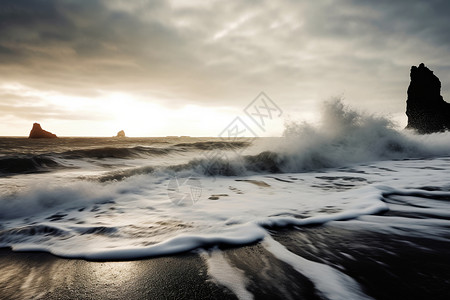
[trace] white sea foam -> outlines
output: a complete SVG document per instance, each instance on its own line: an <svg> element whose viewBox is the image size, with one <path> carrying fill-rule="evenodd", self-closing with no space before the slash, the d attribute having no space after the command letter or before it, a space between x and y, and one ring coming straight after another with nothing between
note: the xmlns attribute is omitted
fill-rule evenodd
<svg viewBox="0 0 450 300"><path fill-rule="evenodd" d="M221 244L242 245L260 241L266 233L265 227L318 225L332 221L351 224L353 218L378 223L370 227L382 230L399 230L399 219L395 217L363 217L396 208L399 200L412 202L414 206L409 210L407 205L401 206L401 212L435 214L435 218L446 218L439 210L446 212L449 203L437 199L450 196L450 191L426 191L416 188L429 185L429 179L433 177L433 185L445 187L448 179L446 170L450 161L444 158L431 160L389 161L315 173L295 173L238 177L201 178L203 187L202 196L194 206L175 206L167 195L167 181L147 175L135 176L121 182L99 183L68 183L59 189L40 187L34 198L30 198L30 190L22 198L19 192L13 200L22 217L3 219L0 231L0 246L12 246L15 250L42 250L66 257L83 257L89 259L127 259L165 255ZM443 219L431 219L421 222L405 218L402 226L417 228L409 234L440 237L443 233ZM36 212L25 216L19 204L32 207ZM41 200L55 199L42 206ZM210 200L210 195L219 195L217 200ZM429 205L425 208L417 208L425 203ZM441 166L438 168L425 168L428 166ZM404 189L412 185L417 189ZM418 195L429 198L429 202Z"/></svg>
<svg viewBox="0 0 450 300"><path fill-rule="evenodd" d="M256 242L263 239L266 232L257 226L247 225L245 226L240 226L234 230L221 232L220 236L216 235L180 235L174 238L146 247L117 246L113 249L105 248L104 243L90 243L87 245L81 241L84 244L77 246L68 244L69 247L51 247L24 243L13 247L13 250L20 251L47 251L59 256L75 258L82 258L92 260L120 260L169 255L188 251L203 247L210 247L216 245L244 245Z"/></svg>
<svg viewBox="0 0 450 300"><path fill-rule="evenodd" d="M263 242L263 246L277 258L292 266L296 270L311 280L319 293L327 299L337 300L358 299L372 299L362 292L357 282L347 275L330 266L305 259L289 251L282 245L268 236Z"/></svg>
<svg viewBox="0 0 450 300"><path fill-rule="evenodd" d="M450 132L421 136L405 130L401 131L396 130L395 124L385 117L371 115L363 112L357 112L344 105L340 100L324 103L321 117L322 121L319 126L312 126L306 123L288 123L284 132L285 140L274 149L285 163L282 168L284 172L296 172L304 170L316 170L320 168L336 167L356 163L393 159L416 158L450 155Z"/></svg>
<svg viewBox="0 0 450 300"><path fill-rule="evenodd" d="M237 268L230 265L226 259L221 251L216 249L216 250L209 252L202 252L201 255L206 262L208 269L208 274L216 283L226 287L230 290L235 294L237 298L243 300L254 299L253 295L246 288L246 278L243 271Z"/></svg>
<svg viewBox="0 0 450 300"><path fill-rule="evenodd" d="M56 184L49 183L44 180L36 179L32 186L16 194L6 196L0 200L2 207L0 214L0 219L10 219L31 216L50 210L56 207L64 208L78 206L78 207L95 203L102 203L113 200L116 194L115 191L98 184L86 182L77 182L61 185L61 181Z"/></svg>

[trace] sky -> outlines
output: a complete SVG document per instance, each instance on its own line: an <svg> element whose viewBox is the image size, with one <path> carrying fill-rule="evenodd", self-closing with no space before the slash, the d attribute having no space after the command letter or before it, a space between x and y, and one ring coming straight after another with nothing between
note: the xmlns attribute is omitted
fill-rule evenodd
<svg viewBox="0 0 450 300"><path fill-rule="evenodd" d="M281 136L285 122L296 121L316 122L321 103L336 97L343 98L346 104L358 110L391 117L401 127L406 125L405 107L410 67L423 62L441 79L443 98L450 102L450 2L442 0L416 1L412 0L380 1L363 0L273 1L126 0L0 0L0 136L27 136L34 122L39 122L43 128L61 136L111 136L123 129L128 136L161 136L172 135L217 136L237 117L250 124L244 109L263 91L281 111L266 127L255 135Z"/></svg>

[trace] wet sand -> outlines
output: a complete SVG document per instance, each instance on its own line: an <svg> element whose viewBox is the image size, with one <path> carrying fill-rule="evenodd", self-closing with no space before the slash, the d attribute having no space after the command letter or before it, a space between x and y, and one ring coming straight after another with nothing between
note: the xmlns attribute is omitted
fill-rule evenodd
<svg viewBox="0 0 450 300"><path fill-rule="evenodd" d="M3 248L0 252L0 299L6 299L205 299L212 298L235 299L232 294L208 281L206 267L199 256L194 254L188 254L134 261L114 262L96 262L81 260L59 258L47 253L26 253L14 252Z"/></svg>
<svg viewBox="0 0 450 300"><path fill-rule="evenodd" d="M0 299L237 299L236 294L209 276L207 264L200 253L189 253L172 256L131 261L101 262L59 258L47 253L14 252L9 249L0 249ZM276 231L272 231L273 238L292 252L308 260L329 265L350 276L358 283L365 294L375 299L450 299L450 259L449 254L450 242L419 238L410 238L344 229L337 226L322 226ZM207 251L220 251L231 266L240 270L246 278L246 289L256 299L322 299L323 297L308 278L293 269L293 267L277 259L260 244L250 246Z"/></svg>

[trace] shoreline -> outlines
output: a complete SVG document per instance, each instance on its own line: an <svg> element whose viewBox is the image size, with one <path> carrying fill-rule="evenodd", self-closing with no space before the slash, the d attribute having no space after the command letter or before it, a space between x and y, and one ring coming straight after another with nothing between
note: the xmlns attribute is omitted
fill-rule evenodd
<svg viewBox="0 0 450 300"><path fill-rule="evenodd" d="M15 252L7 248L0 248L0 289L3 299L33 298L38 299L215 299L236 299L240 288L233 289L240 281L232 274L242 275L245 279L241 284L254 299L320 299L324 297L308 276L297 271L290 265L278 259L260 243L252 245L234 248L212 249L154 258L124 261L91 261L61 258L45 252ZM291 252L309 261L329 266L353 278L368 297L375 299L447 299L450 295L449 281L446 275L450 269L450 259L448 255L450 242L377 233L344 228L339 221L328 225L271 231L272 238ZM215 266L220 266L213 271L209 269ZM220 260L211 253L219 255ZM325 285L328 279L323 277Z"/></svg>
<svg viewBox="0 0 450 300"><path fill-rule="evenodd" d="M206 269L199 256L194 254L182 254L175 256L128 261L102 262L96 262L77 259L71 259L61 258L45 252L16 252L4 248L0 250L0 269L4 271L0 276L0 299L154 299L181 298L186 299L193 298L206 299L211 295L226 299L236 299L231 293L216 286L208 281Z"/></svg>

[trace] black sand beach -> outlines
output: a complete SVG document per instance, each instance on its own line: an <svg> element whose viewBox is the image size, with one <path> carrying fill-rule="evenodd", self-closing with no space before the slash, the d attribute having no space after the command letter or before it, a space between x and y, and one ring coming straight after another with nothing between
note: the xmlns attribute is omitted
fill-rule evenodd
<svg viewBox="0 0 450 300"><path fill-rule="evenodd" d="M0 300L216 299L323 300L450 300L450 1L305 1L63 0L0 0L0 238Z"/></svg>
<svg viewBox="0 0 450 300"><path fill-rule="evenodd" d="M47 253L15 252L3 248L0 252L0 299L237 299L236 295L230 290L214 281L208 274L208 266L200 253L189 253L173 256L130 261L100 262L59 258ZM450 292L449 276L450 270L450 259L448 252L450 245L448 241L435 241L422 238L409 238L343 229L337 221L329 225L304 228L297 230L272 231L273 238L285 246L288 250L309 260L329 265L350 276L358 282L366 295L375 299L448 299ZM324 297L307 277L297 272L289 265L277 259L260 245L207 251L223 251L224 256L232 266L241 270L247 279L246 288L257 299L323 299Z"/></svg>

